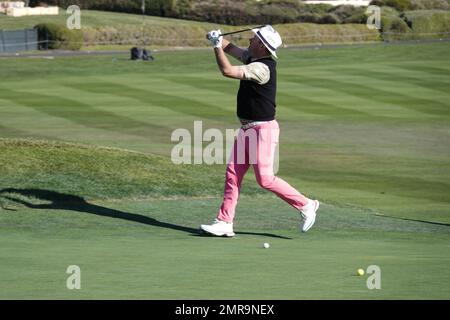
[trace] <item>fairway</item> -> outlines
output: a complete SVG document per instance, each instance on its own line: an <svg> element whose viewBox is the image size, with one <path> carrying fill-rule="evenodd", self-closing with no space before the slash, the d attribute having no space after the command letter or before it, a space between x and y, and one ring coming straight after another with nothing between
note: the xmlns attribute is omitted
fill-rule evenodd
<svg viewBox="0 0 450 320"><path fill-rule="evenodd" d="M170 159L173 131L181 127L193 132L194 121L203 121L203 128L236 129L235 100L239 83L220 76L211 50L154 53L155 62L131 62L126 55L81 57L27 58L0 58L0 267L1 299L421 299L450 299L450 226L450 43L351 46L338 48L286 49L279 51L277 115L281 130L279 175L306 195L322 201L316 224L308 233L299 233L299 214L274 196L259 188L251 171L245 177L235 223L236 238L208 238L198 233L198 226L213 219L221 203L225 165L174 165ZM381 289L369 290L366 285L367 276L356 277L356 269L379 265L381 272ZM81 267L81 290L68 290L66 269L70 264ZM220 289L204 285L225 278ZM269 250L262 247L264 242L270 243Z"/></svg>

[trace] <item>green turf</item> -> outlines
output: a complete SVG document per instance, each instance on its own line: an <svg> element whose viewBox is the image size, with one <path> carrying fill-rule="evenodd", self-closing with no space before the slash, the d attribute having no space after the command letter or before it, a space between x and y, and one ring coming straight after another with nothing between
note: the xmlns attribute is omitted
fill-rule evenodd
<svg viewBox="0 0 450 320"><path fill-rule="evenodd" d="M324 215L311 233L299 234L295 227L297 218L287 206L280 206L279 200L272 197L244 198L240 206L241 213L237 221L239 226L237 236L232 239L201 237L196 234L197 225L208 220L218 204L217 199L134 201L82 203L65 203L58 209L21 209L2 213L1 257L2 261L1 281L3 289L0 298L22 298L43 299L47 298L148 299L389 299L450 299L447 285L450 280L447 266L450 261L447 227L378 217L358 209L323 205ZM378 265L381 269L381 290L368 290L366 286L367 277L358 277L354 274L359 266L365 269L370 265ZM66 267L77 264L81 269L81 291L66 290ZM221 280L220 291L204 284ZM271 243L270 249L262 249L263 242ZM276 219L271 218L276 209Z"/></svg>
<svg viewBox="0 0 450 320"><path fill-rule="evenodd" d="M238 208L235 239L217 239L198 236L196 226L212 219L220 203L224 166L174 166L168 157L174 144L169 136L175 128L193 129L193 120L204 120L203 128L235 128L234 103L238 83L220 76L211 51L158 52L153 63L131 62L124 56L53 58L1 59L0 106L0 177L1 199L0 220L1 298L275 298L319 298L370 299L449 298L450 222L450 145L449 43L367 46L313 50L281 50L278 71L278 118L281 128L280 175L305 194L323 200L316 227L306 234L298 234L298 216L290 207L258 188L250 171L244 183L243 196ZM367 290L365 283L367 277L354 277L355 269L379 264L382 271L382 290ZM65 290L66 269L72 263L82 268L82 291ZM205 287L203 283L222 277L227 279L221 291ZM261 248L263 242L271 242L268 251Z"/></svg>

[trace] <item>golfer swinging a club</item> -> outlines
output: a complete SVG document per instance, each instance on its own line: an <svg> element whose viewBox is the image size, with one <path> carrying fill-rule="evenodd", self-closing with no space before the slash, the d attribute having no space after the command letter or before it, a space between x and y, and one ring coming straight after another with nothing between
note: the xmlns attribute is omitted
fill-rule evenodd
<svg viewBox="0 0 450 320"><path fill-rule="evenodd" d="M237 203L243 178L250 166L252 165L259 185L263 188L272 192L298 210L303 221L302 231L306 232L313 226L319 206L319 201L309 199L300 193L286 182L274 175L273 167L276 147L279 136L279 126L275 119L276 103L276 50L282 43L281 36L269 25L256 29L251 29L254 34L247 50L240 49L222 37L220 30L215 30L208 33L207 38L213 45L217 63L222 74L227 77L240 80L240 85L237 97L237 115L241 123L241 128L235 141L227 167L223 202L212 225L201 225L201 229L205 232L217 236L234 236L233 223ZM225 54L226 53L241 61L245 65L235 66L231 65Z"/></svg>

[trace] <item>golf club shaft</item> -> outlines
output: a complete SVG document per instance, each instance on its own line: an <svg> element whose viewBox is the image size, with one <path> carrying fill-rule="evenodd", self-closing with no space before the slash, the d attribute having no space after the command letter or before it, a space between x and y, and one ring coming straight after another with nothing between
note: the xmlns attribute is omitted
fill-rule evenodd
<svg viewBox="0 0 450 320"><path fill-rule="evenodd" d="M232 32L223 33L219 36L224 36L234 34L243 32L252 30L253 29L258 29L266 26L264 25L255 27L252 28L244 29Z"/></svg>

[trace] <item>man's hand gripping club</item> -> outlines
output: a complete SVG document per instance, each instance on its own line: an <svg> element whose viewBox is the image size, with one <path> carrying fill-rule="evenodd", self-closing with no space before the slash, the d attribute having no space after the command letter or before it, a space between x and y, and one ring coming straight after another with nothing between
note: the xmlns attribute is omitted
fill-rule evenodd
<svg viewBox="0 0 450 320"><path fill-rule="evenodd" d="M211 43L214 48L221 48L222 46L223 37L220 30L213 30L209 32L208 32L206 36L206 37Z"/></svg>

